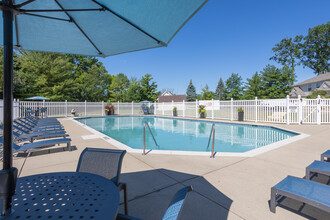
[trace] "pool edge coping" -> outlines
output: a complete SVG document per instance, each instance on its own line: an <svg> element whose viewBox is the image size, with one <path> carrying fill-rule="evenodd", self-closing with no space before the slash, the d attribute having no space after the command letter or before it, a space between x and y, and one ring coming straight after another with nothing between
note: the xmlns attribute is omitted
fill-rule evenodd
<svg viewBox="0 0 330 220"><path fill-rule="evenodd" d="M310 135L288 129L279 128L273 125L254 124L244 123L226 122L222 122L225 123L243 125L252 125L275 128L284 131L291 132L297 134L297 135L284 140L280 141L251 150L243 153L221 152L215 152L214 156L219 157L217 156L234 157L253 157L284 146L305 138L309 137ZM109 116L86 116L84 117L80 117L70 118L69 120L73 121L93 134L98 138L100 138L114 146L122 150L125 150L130 153L138 153L142 154L144 149L134 149L94 129L74 119L92 118L96 117L101 118ZM146 149L147 153L145 154L152 154L175 155L200 156L210 156L211 152L193 151L186 151L164 150L156 150ZM206 119L202 121L223 123L220 121L214 121ZM151 117L152 116L139 115L133 115L133 116L144 117ZM120 116L115 114L116 117L128 116L132 116L132 115L124 115ZM177 119L174 117L162 117L164 118L173 119ZM189 118L185 119L184 117L180 119L187 120L195 120ZM152 117L159 117L153 115Z"/></svg>

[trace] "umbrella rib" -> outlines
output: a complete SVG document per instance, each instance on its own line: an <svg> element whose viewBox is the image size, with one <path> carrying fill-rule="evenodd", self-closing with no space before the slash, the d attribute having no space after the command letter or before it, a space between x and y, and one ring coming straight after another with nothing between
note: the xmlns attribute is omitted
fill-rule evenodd
<svg viewBox="0 0 330 220"><path fill-rule="evenodd" d="M17 10L18 9L26 5L35 1L36 0L29 0L27 1L22 3L18 5L16 5Z"/></svg>
<svg viewBox="0 0 330 220"><path fill-rule="evenodd" d="M20 47L19 39L18 28L17 16L16 13L14 17L15 27L16 41L16 46L19 47ZM15 0L13 2L14 6L15 4Z"/></svg>
<svg viewBox="0 0 330 220"><path fill-rule="evenodd" d="M67 12L68 11L64 11L64 12L75 25L79 30L86 38L93 46L97 51L98 51L99 55L103 55L103 54L97 47L93 42L82 29L76 22ZM56 0L54 0L61 9L64 10L64 9L60 3Z"/></svg>
<svg viewBox="0 0 330 220"><path fill-rule="evenodd" d="M105 6L94 0L91 0L91 1L100 6L114 15L124 21L138 30L149 37L156 41L157 43L162 45L164 46L168 45L166 43L159 40L155 37L145 31L139 27L128 20L122 16L118 14L112 10Z"/></svg>
<svg viewBox="0 0 330 220"><path fill-rule="evenodd" d="M39 17L50 19L58 20L62 21L73 22L71 20L67 19L53 17L41 15L29 13L24 13L24 15L34 16Z"/></svg>

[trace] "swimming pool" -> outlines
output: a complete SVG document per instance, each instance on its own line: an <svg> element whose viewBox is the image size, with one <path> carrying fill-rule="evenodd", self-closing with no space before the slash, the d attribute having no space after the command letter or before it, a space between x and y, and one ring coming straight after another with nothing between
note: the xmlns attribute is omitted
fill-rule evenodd
<svg viewBox="0 0 330 220"><path fill-rule="evenodd" d="M113 117L96 117L75 119L79 122L133 149L143 149L143 132L144 122L148 122L152 132L158 144L157 147L147 127L146 130L146 149L168 151L172 151L207 152L211 152L212 143L208 144L213 122L215 125L215 145L214 143L215 152L234 153L243 153L285 141L298 135L297 133L268 126L253 125L229 123L195 120L170 118L147 116L115 116Z"/></svg>

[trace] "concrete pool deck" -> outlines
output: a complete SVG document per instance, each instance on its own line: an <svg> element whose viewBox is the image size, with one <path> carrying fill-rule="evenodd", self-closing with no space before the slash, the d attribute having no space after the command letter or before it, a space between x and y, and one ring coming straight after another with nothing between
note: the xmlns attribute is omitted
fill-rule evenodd
<svg viewBox="0 0 330 220"><path fill-rule="evenodd" d="M330 125L290 125L274 124L274 126L310 135L303 139L253 157L216 157L212 159L207 156L195 156L150 154L145 156L135 153L127 153L123 162L121 181L128 183L129 214L143 219L161 219L170 201L177 190L187 185L192 185L194 190L188 196L183 212L183 219L304 219L308 218L321 219L330 219L330 214L309 206L289 199L284 199L276 210L276 214L270 212L268 204L270 197L270 188L288 175L304 177L306 167L315 160L319 160L321 153L330 148L329 138L330 134ZM102 139L94 136L91 132L69 119L60 119L72 140L72 144L77 149L71 152L64 151L60 148L48 150L52 153L38 155L34 153L28 159L19 156L14 159L14 164L19 170L21 176L50 172L75 171L80 153L85 147L116 148ZM328 179L321 175L316 178L323 183L327 183ZM119 211L123 212L122 204Z"/></svg>

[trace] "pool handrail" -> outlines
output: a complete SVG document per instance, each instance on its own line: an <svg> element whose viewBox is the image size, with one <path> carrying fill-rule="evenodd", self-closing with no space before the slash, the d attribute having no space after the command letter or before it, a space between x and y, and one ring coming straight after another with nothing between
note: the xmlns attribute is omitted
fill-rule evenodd
<svg viewBox="0 0 330 220"><path fill-rule="evenodd" d="M211 139L211 135L212 137L212 147L211 156L209 157L214 158L215 154L214 156L214 148L215 134L215 122L214 124L213 122L212 127L209 138L208 145L207 147L209 147L210 141Z"/></svg>
<svg viewBox="0 0 330 220"><path fill-rule="evenodd" d="M157 147L158 146L159 146L152 132L148 123L149 122L144 122L143 135L143 155L146 155L145 150L146 146L145 148L145 134L146 134L145 130L146 126L147 126L154 141Z"/></svg>

